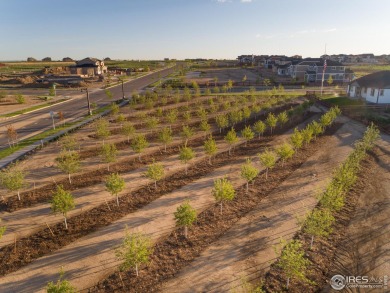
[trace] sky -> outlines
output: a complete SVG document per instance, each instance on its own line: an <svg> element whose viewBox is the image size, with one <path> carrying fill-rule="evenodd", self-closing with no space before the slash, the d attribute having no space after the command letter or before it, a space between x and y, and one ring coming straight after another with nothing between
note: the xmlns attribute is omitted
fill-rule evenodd
<svg viewBox="0 0 390 293"><path fill-rule="evenodd" d="M188 58L233 59L242 54L281 54L290 56L297 54L306 57L318 57L325 53L325 45L327 54L357 54L361 53L390 54L390 0L233 0L0 0L0 60L24 60L28 57L39 59L50 57L54 60L70 57L76 59L87 57L141 60L171 58L181 59Z"/></svg>

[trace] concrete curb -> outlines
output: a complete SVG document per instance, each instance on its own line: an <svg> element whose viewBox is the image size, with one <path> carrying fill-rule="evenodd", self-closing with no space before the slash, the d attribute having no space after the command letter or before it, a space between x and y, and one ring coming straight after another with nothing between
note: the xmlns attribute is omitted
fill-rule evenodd
<svg viewBox="0 0 390 293"><path fill-rule="evenodd" d="M62 136L66 134L74 131L92 122L97 119L102 117L110 113L112 109L109 109L99 114L89 118L69 128L60 131L43 139L32 144L10 155L5 158L0 160L0 170L6 167L11 164L23 159L31 154L37 150L42 148L49 143L58 139ZM129 103L129 100L125 100L118 104L119 107L123 107L125 105Z"/></svg>

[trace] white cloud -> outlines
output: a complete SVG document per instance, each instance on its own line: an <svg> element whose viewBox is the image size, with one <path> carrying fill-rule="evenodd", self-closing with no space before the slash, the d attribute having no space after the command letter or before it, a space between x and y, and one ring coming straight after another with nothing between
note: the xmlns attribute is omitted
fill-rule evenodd
<svg viewBox="0 0 390 293"><path fill-rule="evenodd" d="M227 0L216 0L216 2L220 3L224 3L229 1Z"/></svg>
<svg viewBox="0 0 390 293"><path fill-rule="evenodd" d="M327 33L337 31L337 29L335 28L331 28L333 29L326 29L322 30L322 32Z"/></svg>
<svg viewBox="0 0 390 293"><path fill-rule="evenodd" d="M241 3L250 3L253 1L251 0L241 0Z"/></svg>

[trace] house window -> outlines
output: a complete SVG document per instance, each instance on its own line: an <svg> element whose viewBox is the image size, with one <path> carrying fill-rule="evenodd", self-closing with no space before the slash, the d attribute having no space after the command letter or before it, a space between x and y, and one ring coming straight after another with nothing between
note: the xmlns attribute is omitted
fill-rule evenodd
<svg viewBox="0 0 390 293"><path fill-rule="evenodd" d="M367 88L363 88L363 93L366 94L367 92Z"/></svg>
<svg viewBox="0 0 390 293"><path fill-rule="evenodd" d="M372 88L371 91L370 95L371 93L371 96L373 96L375 95L375 89Z"/></svg>
<svg viewBox="0 0 390 293"><path fill-rule="evenodd" d="M384 96L384 89L381 89L380 92L380 96Z"/></svg>

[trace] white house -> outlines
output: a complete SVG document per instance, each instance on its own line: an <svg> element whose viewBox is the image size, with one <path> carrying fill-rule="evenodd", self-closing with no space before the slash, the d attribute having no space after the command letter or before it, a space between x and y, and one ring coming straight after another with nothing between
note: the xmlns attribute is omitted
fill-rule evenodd
<svg viewBox="0 0 390 293"><path fill-rule="evenodd" d="M390 103L390 71L382 71L373 73L360 78L353 81L348 85L347 92L350 98L362 98L371 103L376 103L385 104Z"/></svg>

